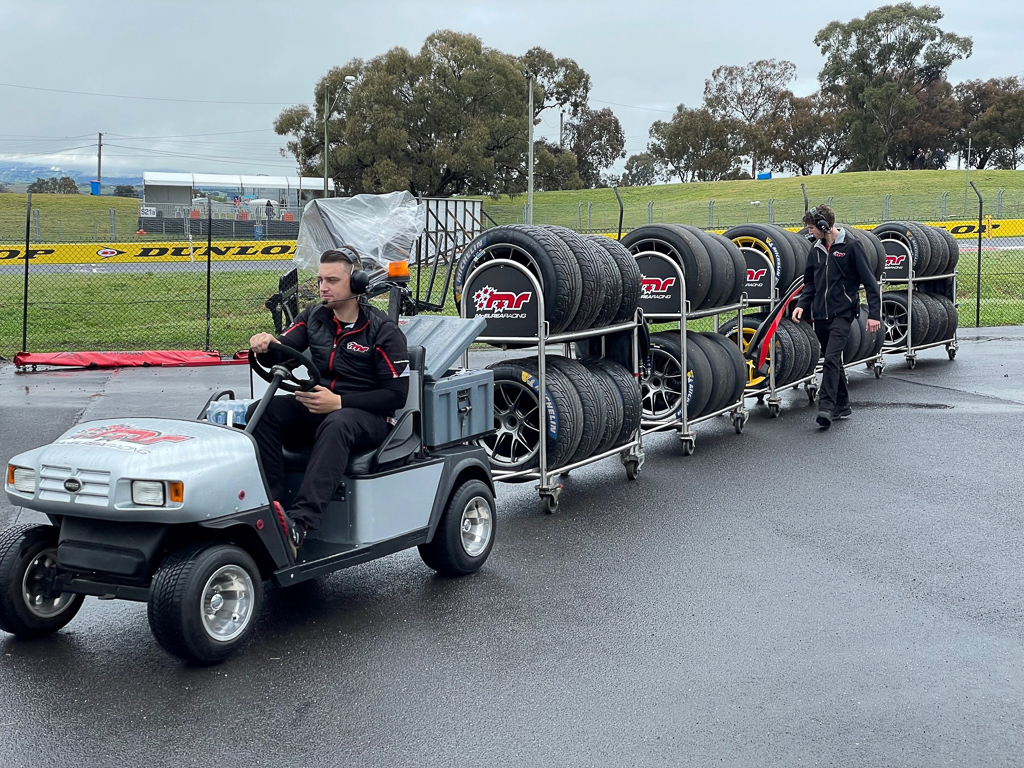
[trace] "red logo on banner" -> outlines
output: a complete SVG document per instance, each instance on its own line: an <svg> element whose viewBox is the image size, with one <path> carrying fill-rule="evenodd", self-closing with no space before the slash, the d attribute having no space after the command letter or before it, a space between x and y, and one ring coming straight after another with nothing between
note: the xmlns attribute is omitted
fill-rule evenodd
<svg viewBox="0 0 1024 768"><path fill-rule="evenodd" d="M762 280L768 270L764 268L758 269L747 269L747 282L756 282Z"/></svg>
<svg viewBox="0 0 1024 768"><path fill-rule="evenodd" d="M485 286L474 294L473 298L477 311L503 312L508 310L519 311L530 299L533 293L528 291L518 294L511 292L505 292L497 291L493 286Z"/></svg>
<svg viewBox="0 0 1024 768"><path fill-rule="evenodd" d="M886 255L886 267L891 267L900 266L904 261L906 257L905 255Z"/></svg>
<svg viewBox="0 0 1024 768"><path fill-rule="evenodd" d="M647 297L653 294L666 292L676 281L676 277L670 277L662 278L642 276L641 284L642 288L642 296Z"/></svg>

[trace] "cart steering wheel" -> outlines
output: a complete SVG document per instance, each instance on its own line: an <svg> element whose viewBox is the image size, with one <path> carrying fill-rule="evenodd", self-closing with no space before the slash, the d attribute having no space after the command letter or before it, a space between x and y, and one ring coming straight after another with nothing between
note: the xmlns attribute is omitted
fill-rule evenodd
<svg viewBox="0 0 1024 768"><path fill-rule="evenodd" d="M282 375L279 387L289 392L304 391L310 391L320 383L320 375L316 366L308 355L278 342L274 341L269 344L269 349L273 350L304 368L309 376L308 380L299 379L295 377L294 370L282 364L276 365L269 369L263 366L257 359L256 354L250 349L248 355L249 365L258 376L268 382L272 382L275 375Z"/></svg>

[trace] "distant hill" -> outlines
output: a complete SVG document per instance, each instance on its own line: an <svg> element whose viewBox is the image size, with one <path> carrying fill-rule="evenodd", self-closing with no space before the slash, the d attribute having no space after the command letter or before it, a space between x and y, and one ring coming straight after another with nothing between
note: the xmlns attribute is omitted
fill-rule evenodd
<svg viewBox="0 0 1024 768"><path fill-rule="evenodd" d="M79 185L88 186L89 182L95 178L95 171L84 171L72 169L60 169L54 170L52 166L0 161L0 183L9 184L28 184L39 178L46 178L67 176L75 180ZM123 184L137 186L142 186L142 176L115 176L104 174L103 179L104 186Z"/></svg>

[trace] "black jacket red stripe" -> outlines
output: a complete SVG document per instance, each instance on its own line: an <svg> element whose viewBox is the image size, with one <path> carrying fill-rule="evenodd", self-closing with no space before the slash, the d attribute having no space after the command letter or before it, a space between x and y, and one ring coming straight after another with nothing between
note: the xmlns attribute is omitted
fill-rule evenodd
<svg viewBox="0 0 1024 768"><path fill-rule="evenodd" d="M813 319L828 319L838 316L853 316L859 312L859 290L862 283L865 289L869 319L881 320L881 301L879 285L869 265L861 243L847 237L846 229L840 229L836 240L830 248L819 240L811 248L805 272L803 288L798 304L805 312L810 308Z"/></svg>
<svg viewBox="0 0 1024 768"><path fill-rule="evenodd" d="M406 403L409 385L407 341L399 326L383 312L367 304L360 304L358 319L350 328L343 327L331 309L318 304L305 309L288 328L277 337L280 342L300 351L307 349L320 374L322 385L341 395L343 407L357 408L385 416L391 416ZM279 361L272 354L260 355L261 362L268 365Z"/></svg>

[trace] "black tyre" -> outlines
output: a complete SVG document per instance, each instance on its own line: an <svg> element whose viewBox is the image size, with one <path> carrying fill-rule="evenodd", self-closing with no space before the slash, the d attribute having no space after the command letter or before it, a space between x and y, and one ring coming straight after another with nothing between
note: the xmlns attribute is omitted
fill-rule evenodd
<svg viewBox="0 0 1024 768"><path fill-rule="evenodd" d="M557 370L567 378L575 390L581 403L582 413L581 437L576 449L570 457L568 463L579 461L587 458L595 453L607 429L608 415L601 389L589 370L578 362L564 357L548 356L549 369Z"/></svg>
<svg viewBox="0 0 1024 768"><path fill-rule="evenodd" d="M743 315L743 349L745 353L749 350L750 344L754 338L758 329L763 321L762 317L755 315ZM746 364L747 389L753 389L764 385L766 377L755 369L753 362L748 360ZM739 322L734 318L719 326L719 332L736 343L736 329ZM770 368L771 362L770 352L766 361Z"/></svg>
<svg viewBox="0 0 1024 768"><path fill-rule="evenodd" d="M623 403L623 416L622 427L616 442L616 446L625 444L635 433L639 429L642 415L640 387L637 378L633 376L632 372L617 362L603 358L593 358L589 361L590 365L598 367L609 376L616 386Z"/></svg>
<svg viewBox="0 0 1024 768"><path fill-rule="evenodd" d="M475 268L490 260L509 259L523 265L538 278L544 295L546 320L551 324L552 333L561 332L576 316L582 297L581 276L578 262L567 245L551 232L539 227L524 225L504 225L487 230L469 244L461 257L453 275L453 293L457 305L461 302L465 280Z"/></svg>
<svg viewBox="0 0 1024 768"><path fill-rule="evenodd" d="M874 228L873 232L881 241L892 240L897 240L910 250L915 276L921 277L929 274L930 258L930 242L919 226L910 222L886 222Z"/></svg>
<svg viewBox="0 0 1024 768"><path fill-rule="evenodd" d="M711 265L711 271L708 292L700 307L695 308L701 310L724 305L727 298L733 287L734 280L732 260L728 255L710 235L697 227L681 224L677 226L689 233L699 241L708 254Z"/></svg>
<svg viewBox="0 0 1024 768"><path fill-rule="evenodd" d="M727 354L723 348L703 333L691 332L687 336L704 354L708 361L711 372L711 393L707 406L701 411L701 417L716 412L727 406L735 382L733 380L734 375L731 362Z"/></svg>
<svg viewBox="0 0 1024 768"><path fill-rule="evenodd" d="M882 318L885 334L885 346L890 347L907 347L908 308L906 291L900 290L884 292L882 296ZM913 304L912 327L912 346L918 346L923 344L929 330L929 315L926 308L915 293Z"/></svg>
<svg viewBox="0 0 1024 768"><path fill-rule="evenodd" d="M790 338L793 345L793 365L786 384L803 377L805 371L807 370L812 352L810 343L802 330L791 320L785 319L780 323L780 327L784 327Z"/></svg>
<svg viewBox="0 0 1024 768"><path fill-rule="evenodd" d="M615 447L622 428L624 415L623 410L623 403L616 384L610 376L601 366L593 364L594 358L585 358L579 362L586 367L602 392L605 410L607 415L604 433L594 453L602 453Z"/></svg>
<svg viewBox="0 0 1024 768"><path fill-rule="evenodd" d="M933 294L934 298L943 309L947 320L945 328L945 335L939 340L948 340L953 338L958 328L958 311L954 303L945 296L941 294Z"/></svg>
<svg viewBox="0 0 1024 768"><path fill-rule="evenodd" d="M147 613L152 633L161 647L170 654L191 663L210 664L220 662L239 649L251 636L261 606L263 591L259 569L249 554L239 547L229 544L195 544L171 553L161 563L153 577Z"/></svg>
<svg viewBox="0 0 1024 768"><path fill-rule="evenodd" d="M735 343L719 333L708 333L704 335L720 347L730 361L731 375L726 378L731 383L726 400L722 407L739 402L742 397L746 383L746 364L742 353Z"/></svg>
<svg viewBox="0 0 1024 768"><path fill-rule="evenodd" d="M550 232L565 244L572 253L577 262L581 277L581 298L577 312L565 327L566 332L587 329L594 325L603 309L609 286L606 259L589 241L570 229L545 224L542 228Z"/></svg>
<svg viewBox="0 0 1024 768"><path fill-rule="evenodd" d="M943 228L937 228L937 231L946 243L948 258L946 268L947 273L952 273L956 271L959 259L959 249L958 242L953 237L950 232Z"/></svg>
<svg viewBox="0 0 1024 768"><path fill-rule="evenodd" d="M878 257L874 247L873 243L869 241L866 232L847 224L838 224L846 231L848 238L858 242L864 250L866 260L870 271L875 275L878 270Z"/></svg>
<svg viewBox="0 0 1024 768"><path fill-rule="evenodd" d="M496 511L494 497L486 483L478 479L472 479L463 483L454 490L440 519L431 541L418 547L419 554L426 565L441 574L448 576L461 576L475 572L484 564L492 550L497 526Z"/></svg>
<svg viewBox="0 0 1024 768"><path fill-rule="evenodd" d="M946 270L949 262L949 255L945 240L939 233L938 229L921 223L920 227L929 241L931 260L930 258L929 274L934 275L939 275L946 274Z"/></svg>
<svg viewBox="0 0 1024 768"><path fill-rule="evenodd" d="M776 386L785 385L793 379L796 368L796 352L794 342L787 327L786 328L781 321L774 334L775 346L773 362L775 366L775 380Z"/></svg>
<svg viewBox="0 0 1024 768"><path fill-rule="evenodd" d="M814 330L811 324L807 322L801 322L793 324L808 339L810 355L808 365L799 378L806 378L814 373L822 355L820 343Z"/></svg>
<svg viewBox="0 0 1024 768"><path fill-rule="evenodd" d="M861 342L857 351L855 360L860 361L869 358L872 354L872 349L875 344L878 332L874 333L867 332L868 311L866 307L862 305L856 322L860 328Z"/></svg>
<svg viewBox="0 0 1024 768"><path fill-rule="evenodd" d="M617 267L622 288L622 298L617 312L611 322L615 324L625 322L633 318L639 305L642 288L641 282L642 278L638 265L630 252L621 243L608 237L593 235L586 238L604 250L611 258Z"/></svg>
<svg viewBox="0 0 1024 768"><path fill-rule="evenodd" d="M681 404L683 381L679 333L674 330L652 335L652 365L647 377L641 381L643 416L645 420L662 421L678 417L681 411ZM687 361L686 384L687 414L690 419L700 416L706 407L712 391L712 374L706 357L699 347L687 336Z"/></svg>
<svg viewBox="0 0 1024 768"><path fill-rule="evenodd" d="M863 331L859 317L855 317L850 326L850 331L843 352L843 364L854 362L859 358L857 357L863 340Z"/></svg>
<svg viewBox="0 0 1024 768"><path fill-rule="evenodd" d="M642 226L627 233L620 242L633 254L648 251L653 251L667 255L681 266L686 283L686 297L693 310L702 305L708 294L712 272L710 256L701 241L681 227L674 225L661 224Z"/></svg>
<svg viewBox="0 0 1024 768"><path fill-rule="evenodd" d="M886 255L882 241L873 231L867 230L859 230L867 241L873 248L875 252L874 270L873 271L876 279L880 279L885 269L886 261Z"/></svg>
<svg viewBox="0 0 1024 768"><path fill-rule="evenodd" d="M766 255L773 264L779 294L783 295L789 288L796 276L796 257L788 237L780 234L780 229L769 225L745 224L728 230L723 234L741 248L752 248Z"/></svg>
<svg viewBox="0 0 1024 768"><path fill-rule="evenodd" d="M798 278L804 275L811 246L810 241L805 237L795 232L790 231L780 226L779 229L789 242L795 258L795 270L794 279Z"/></svg>
<svg viewBox="0 0 1024 768"><path fill-rule="evenodd" d="M540 435L538 421L540 407L538 370L536 357L516 360L502 361L488 366L494 373L494 433L481 440L481 445L487 452L492 469L496 471L514 471L534 469L539 466ZM582 403L570 381L556 369L549 366L546 370L546 390L544 418L548 467L554 468L565 464L574 453L582 437L583 423Z"/></svg>
<svg viewBox="0 0 1024 768"><path fill-rule="evenodd" d="M743 254L735 243L731 240L718 233L708 232L706 234L720 244L725 250L733 264L733 285L722 301L722 305L730 305L738 303L743 293L746 282L746 264Z"/></svg>
<svg viewBox="0 0 1024 768"><path fill-rule="evenodd" d="M947 318L945 310L939 302L935 299L934 295L923 292L917 292L917 296L925 307L929 317L929 330L923 344L929 344L947 338L946 332Z"/></svg>
<svg viewBox="0 0 1024 768"><path fill-rule="evenodd" d="M0 532L0 629L25 639L44 637L58 631L75 617L85 598L81 595L70 593L51 594L48 587L58 566L57 552L59 528L48 525L18 525Z"/></svg>

